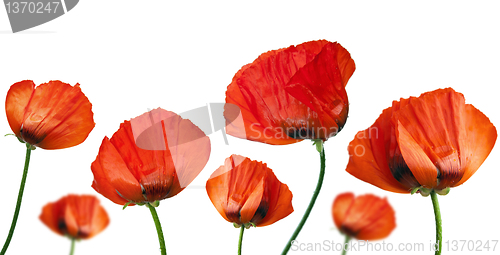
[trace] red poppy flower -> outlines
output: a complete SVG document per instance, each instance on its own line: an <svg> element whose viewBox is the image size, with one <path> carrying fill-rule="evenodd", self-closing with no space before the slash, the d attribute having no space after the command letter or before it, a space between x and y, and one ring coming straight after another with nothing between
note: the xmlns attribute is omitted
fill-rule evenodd
<svg viewBox="0 0 500 255"><path fill-rule="evenodd" d="M26 80L13 84L7 94L5 106L7 118L10 126L17 137L21 140L32 145L45 149L59 149L71 147L79 144L84 141L95 126L93 119L92 106L88 99L82 92L78 83L74 86L58 81L52 81L42 84L35 88L33 81Z"/></svg>
<svg viewBox="0 0 500 255"><path fill-rule="evenodd" d="M450 88L425 93L417 98L402 99L398 102L394 101L392 107L386 109L370 128L359 132L349 146L350 159L346 171L358 178L385 190L401 193L419 192L426 197L433 189L440 194L446 194L450 187L460 186L472 176L487 157L495 144L497 133L495 128L486 116L473 106L465 103L464 96Z"/></svg>
<svg viewBox="0 0 500 255"><path fill-rule="evenodd" d="M280 182L269 167L264 163L250 160L249 158L237 155L233 155L225 160L225 164L217 169L211 176L206 185L208 195L215 207L224 219L235 224L235 226L242 225L248 227L252 225L260 227L272 224L293 212L293 208L291 203L292 195L287 185Z"/></svg>
<svg viewBox="0 0 500 255"><path fill-rule="evenodd" d="M78 239L88 239L102 232L109 225L109 218L104 208L100 205L99 201L95 196L89 195L68 195L55 202L48 203L43 207L42 212L39 218L43 223L53 231L61 235L67 235L71 238Z"/></svg>
<svg viewBox="0 0 500 255"><path fill-rule="evenodd" d="M95 190L115 203L123 205L129 202L133 204L140 204L151 203L174 196L180 192L195 179L204 167L210 156L210 140L201 130L190 121L182 118L174 113L159 108L121 124L119 130L113 134L112 138L104 137L99 152L91 167L94 177L92 186Z"/></svg>
<svg viewBox="0 0 500 255"><path fill-rule="evenodd" d="M339 44L322 40L308 42L295 46L267 52L259 56L253 63L243 66L234 77L226 92L226 103L233 104L239 107L226 107L225 116L228 121L226 130L228 134L241 138L275 145L295 143L304 139L320 139L324 141L340 132L346 121L348 110L348 100L345 87L355 69L355 65L348 51Z"/></svg>
<svg viewBox="0 0 500 255"><path fill-rule="evenodd" d="M370 194L363 195L356 197L351 193L344 193L337 196L332 205L332 214L334 222L338 229L344 234L357 239L370 241L385 238L393 231L396 226L395 217L395 212L385 197L384 199Z"/></svg>

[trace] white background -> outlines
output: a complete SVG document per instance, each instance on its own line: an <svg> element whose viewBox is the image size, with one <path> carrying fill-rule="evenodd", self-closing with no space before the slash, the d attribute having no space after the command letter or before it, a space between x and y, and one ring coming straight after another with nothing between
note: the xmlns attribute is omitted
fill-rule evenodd
<svg viewBox="0 0 500 255"><path fill-rule="evenodd" d="M347 86L350 105L349 119L343 131L326 142L326 174L323 188L307 223L297 239L300 243L329 241L342 242L343 238L333 226L331 204L337 194L348 191L358 194L371 193L388 198L396 211L397 227L385 241L396 248L399 243L425 243L425 252L374 252L370 254L433 254L428 247L435 237L434 217L430 198L387 192L357 179L345 172L348 157L346 147L357 132L370 126L384 109L390 106L392 101L444 87L451 87L465 95L466 101L482 111L500 129L500 114L498 110L498 87L500 83L499 5L492 1L478 1L468 4L457 1L421 1L411 4L400 1L311 1L305 2L281 1L277 3L250 1L243 3L207 1L184 1L174 4L169 1L82 1L65 16L27 31L12 35L5 10L0 9L0 98L4 99L10 85L29 78L38 84L57 79L71 84L80 83L83 91L92 103L96 126L84 144L68 149L52 151L40 149L33 151L20 217L8 254L69 254L70 241L49 231L38 219L42 206L69 193L96 195L110 215L111 223L106 230L94 238L76 243L76 254L160 254L157 236L150 212L144 207L130 207L124 210L91 189L93 177L90 167L104 136L111 137L122 122L157 107L180 113L214 102L224 102L226 87L240 67L251 62L261 53L311 40L322 39L340 42L351 54L358 67ZM203 186L212 172L234 153L265 162L292 191L295 213L271 226L244 231L243 254L279 254L302 216L315 187L319 170L319 157L310 141L284 146L273 146L229 137L229 146L225 145L220 131L211 134L212 152L208 164L191 185L177 196L161 202L158 212L164 231L168 254L236 254L239 231L221 217L211 203ZM500 209L498 205L499 149L497 145L478 172L463 185L452 189L449 195L439 197L442 212L444 241L470 240L483 242L500 239ZM2 136L11 132L3 109L0 113L0 192L2 200L0 223L0 242L4 241L10 225L24 164L25 146L12 136ZM498 254L500 243L494 252L476 251L446 252L442 254ZM288 254L341 254L336 251L297 252ZM368 254L367 249L349 254Z"/></svg>

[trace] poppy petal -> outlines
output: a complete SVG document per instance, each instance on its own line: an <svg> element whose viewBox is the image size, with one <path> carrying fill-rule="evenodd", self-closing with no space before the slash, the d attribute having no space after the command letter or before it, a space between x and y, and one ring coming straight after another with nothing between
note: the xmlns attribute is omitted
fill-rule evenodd
<svg viewBox="0 0 500 255"><path fill-rule="evenodd" d="M12 85L7 93L5 105L7 119L12 130L16 135L17 137L21 138L21 126L23 122L24 118L24 114L26 106L28 105L32 95L35 88L35 84L29 80L25 80Z"/></svg>
<svg viewBox="0 0 500 255"><path fill-rule="evenodd" d="M259 227L263 227L274 223L286 217L291 214L294 210L291 202L293 197L291 192L286 184L281 183L276 179L279 185L277 188L272 190L274 194L270 194L271 199L269 203L270 205L267 213L264 219L259 222L258 225Z"/></svg>
<svg viewBox="0 0 500 255"><path fill-rule="evenodd" d="M81 196L67 196L66 203L67 203L66 208L71 209L71 213L72 217L75 221L77 226L77 233L73 234L69 233L73 236L78 236L79 238L86 239L90 238L101 232L109 223L109 218L107 214L104 209L100 205L98 199L93 196L87 195L83 195Z"/></svg>
<svg viewBox="0 0 500 255"><path fill-rule="evenodd" d="M109 225L110 221L109 217L105 209L101 206L95 206L91 223L90 222L91 228L90 235L87 237L90 238L101 232Z"/></svg>
<svg viewBox="0 0 500 255"><path fill-rule="evenodd" d="M387 201L387 199L381 199L372 195L370 199L376 199L376 203L372 206L368 208L372 214L371 217L367 217L365 225L361 227L361 229L356 237L360 240L377 240L385 238L394 230L396 226L395 217L395 213L393 209ZM360 196L360 199L363 199L363 196Z"/></svg>
<svg viewBox="0 0 500 255"><path fill-rule="evenodd" d="M181 118L180 116L176 115L175 117L171 117L162 121L164 128L165 137L168 144L179 185L177 190L170 191L168 197L172 197L181 191L191 183L199 174L203 170L209 159L211 151L211 145L210 140L200 128L193 124L190 120Z"/></svg>
<svg viewBox="0 0 500 255"><path fill-rule="evenodd" d="M437 182L438 174L436 167L429 158L424 151L419 145L412 137L409 133L402 125L398 125L397 139L400 146L401 153L403 157L405 162L418 182L425 188L431 189L437 186Z"/></svg>
<svg viewBox="0 0 500 255"><path fill-rule="evenodd" d="M356 197L347 211L344 220L342 221L341 230L347 234L360 240L375 240L384 238L390 234L395 227L395 218L393 209L389 204L386 199L382 199L370 194L369 194Z"/></svg>
<svg viewBox="0 0 500 255"><path fill-rule="evenodd" d="M128 169L126 164L115 147L113 145L107 137L105 137L99 150L98 159L104 175L108 183L115 188L116 192L125 199L129 201L143 201L144 199L140 183Z"/></svg>
<svg viewBox="0 0 500 255"><path fill-rule="evenodd" d="M222 172L221 168L225 168L225 166L221 166L210 178L206 183L206 187L207 193L212 203L217 210L224 219L230 222L232 221L227 217L225 212L226 210L226 206L228 202L227 200L228 196L228 186L224 184L227 183L227 179L229 175L228 173L214 174L217 172Z"/></svg>
<svg viewBox="0 0 500 255"><path fill-rule="evenodd" d="M343 193L338 195L335 199L332 205L332 214L334 222L337 228L340 229L352 204L355 198L353 193L347 192L348 193Z"/></svg>
<svg viewBox="0 0 500 255"><path fill-rule="evenodd" d="M410 187L406 187L396 180L392 174L387 164L387 160L385 156L378 156L381 154L380 150L385 151L384 134L380 133L385 131L382 129L374 129L370 128L368 129L357 133L354 140L349 143L348 151L350 156L346 171L357 178L385 190L398 193L410 193ZM377 127L376 125L371 127Z"/></svg>
<svg viewBox="0 0 500 255"><path fill-rule="evenodd" d="M246 158L242 160L242 156L236 155L232 155L232 169L230 172L230 177L228 185L228 194L226 212L228 218L236 219L242 223L249 223L247 222L241 221L240 209L244 206L248 199L256 190L261 183L264 175L263 166L255 161L251 161L250 159ZM257 206L246 210L246 214L255 213ZM236 166L235 162L242 162ZM253 213L250 211L253 210Z"/></svg>
<svg viewBox="0 0 500 255"><path fill-rule="evenodd" d="M122 197L117 193L115 188L110 184L106 176L103 171L100 163L99 156L97 156L96 160L91 164L91 168L94 178L92 185L92 188L99 193L113 202L117 204L123 205L130 201ZM129 205L134 205L133 203Z"/></svg>
<svg viewBox="0 0 500 255"><path fill-rule="evenodd" d="M497 138L497 130L486 116L472 105L465 105L465 111L466 115L464 120L466 133L466 137L461 145L460 157L461 165L464 169L464 173L461 180L452 186L458 186L462 184L466 181L473 175L488 156L493 148Z"/></svg>
<svg viewBox="0 0 500 255"><path fill-rule="evenodd" d="M119 148L117 157L125 164L124 170L131 174L142 186L144 193L141 200L134 200L137 202L152 202L164 199L173 188L179 186L175 169L171 154L163 135L160 122L159 134L153 133L149 129L147 135L143 135L139 137L141 144L145 144L145 140L155 140L164 145L162 149L150 150L142 149L135 144L138 143L134 139L133 129L130 121L126 121L120 125L119 130L114 133L110 141L115 148Z"/></svg>
<svg viewBox="0 0 500 255"><path fill-rule="evenodd" d="M439 189L454 186L457 181L461 179L464 173L461 164L462 148L468 146L463 142L467 140L467 132L465 120L465 100L463 95L454 91L453 89L447 88L425 93L412 101L398 112L397 119L412 138L421 148L423 155L429 158L427 163L426 169L422 166L423 161L413 162L418 164L411 166L404 155L409 167L421 184L432 188L436 187ZM432 181L434 175L439 177L439 185L436 185L436 181ZM414 171L413 167L419 167L419 170ZM399 146L403 147L405 143L401 142ZM432 163L435 167L430 167Z"/></svg>
<svg viewBox="0 0 500 255"><path fill-rule="evenodd" d="M59 149L71 147L82 143L87 137L95 125L93 119L92 106L88 99L82 92L78 83L74 86L58 81L51 81L48 83L42 84L36 88L26 109L23 122L28 132L34 137L41 139L33 144L45 149Z"/></svg>
<svg viewBox="0 0 500 255"><path fill-rule="evenodd" d="M252 113L250 107L244 98L237 84L237 80L241 77L241 74L252 64L247 64L238 71L234 77L231 84L227 87L226 96L226 104L224 108L224 114L226 121L226 133L239 138L252 140L251 136L256 138L262 136L266 132L264 127L258 124L256 117Z"/></svg>
<svg viewBox="0 0 500 255"><path fill-rule="evenodd" d="M42 208L42 212L39 217L40 220L48 227L53 231L58 234L62 235L66 234L62 232L62 231L59 227L59 219L58 215L59 215L62 209L59 203L48 203Z"/></svg>
<svg viewBox="0 0 500 255"><path fill-rule="evenodd" d="M260 181L248 195L246 200L240 210L240 221L243 223L254 222L252 223L258 224L261 219L265 217L269 208L266 203L264 210L260 208L261 202L265 201L263 197L264 191L264 179L261 179ZM265 211L260 213L262 214L256 215L256 214L260 209ZM257 216L257 221L253 220L256 218L253 216ZM227 208L230 208L229 204Z"/></svg>
<svg viewBox="0 0 500 255"><path fill-rule="evenodd" d="M374 213L377 209L376 199L369 199L372 197L367 197L367 195L363 195L356 198L349 209L346 213L345 217L340 230L346 234L353 237L357 238L358 235L362 228L370 224L370 219Z"/></svg>
<svg viewBox="0 0 500 255"><path fill-rule="evenodd" d="M331 137L341 130L344 125L347 118L348 108L348 101L345 86L349 78L352 74L355 68L354 61L350 58L350 54L338 43L331 43L324 46L321 52L310 62L300 69L290 80L284 89L291 95L307 106L318 114L320 123L313 127L326 134L320 134L319 131L317 135L322 136ZM320 127L329 127L330 130L322 131ZM344 68L340 69L339 62L342 62ZM343 70L346 77L343 77ZM341 55L344 59L339 59Z"/></svg>
<svg viewBox="0 0 500 255"><path fill-rule="evenodd" d="M68 235L75 237L79 236L79 226L77 220L78 214L78 210L75 206L73 201L70 200L72 199L65 199L63 203L63 218L62 216L64 227Z"/></svg>

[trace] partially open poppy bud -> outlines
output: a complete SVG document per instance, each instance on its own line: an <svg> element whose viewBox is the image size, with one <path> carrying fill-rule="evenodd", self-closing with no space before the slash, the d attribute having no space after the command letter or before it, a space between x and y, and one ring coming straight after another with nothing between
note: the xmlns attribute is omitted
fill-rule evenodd
<svg viewBox="0 0 500 255"><path fill-rule="evenodd" d="M225 160L225 164L217 169L211 176L206 185L207 192L212 203L224 219L235 224L235 228L243 225L246 227L255 226L260 227L272 224L293 212L293 208L291 203L292 195L287 185L280 182L269 167L264 163L250 160L249 158L237 155L233 155Z"/></svg>

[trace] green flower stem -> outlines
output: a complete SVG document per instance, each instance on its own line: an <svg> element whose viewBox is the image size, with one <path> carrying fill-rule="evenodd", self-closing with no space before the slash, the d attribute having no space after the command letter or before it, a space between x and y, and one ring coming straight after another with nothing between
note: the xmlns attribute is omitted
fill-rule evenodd
<svg viewBox="0 0 500 255"><path fill-rule="evenodd" d="M430 193L433 205L435 217L436 227L436 242L438 245L438 250L436 250L435 255L439 255L441 254L442 246L442 222L439 204L436 192L433 189Z"/></svg>
<svg viewBox="0 0 500 255"><path fill-rule="evenodd" d="M162 255L166 255L165 241L164 238L161 225L157 214L156 211L155 207L149 203L148 203L145 205L149 208L152 215L153 219L155 223L156 228L159 240L161 253Z"/></svg>
<svg viewBox="0 0 500 255"><path fill-rule="evenodd" d="M71 244L70 255L73 255L74 253L75 239L76 238L70 238L71 240Z"/></svg>
<svg viewBox="0 0 500 255"><path fill-rule="evenodd" d="M240 228L239 240L238 245L238 255L241 255L242 245L243 236L245 227L243 223Z"/></svg>
<svg viewBox="0 0 500 255"><path fill-rule="evenodd" d="M316 143L318 151L321 150L320 153L320 158L321 164L319 177L317 185L313 195L307 208L299 224L295 230L293 234L289 240L282 253L282 255L283 255L287 254L290 249L292 244L295 240L303 227L308 218L317 198L321 189L324 177L325 171L325 161L326 161L324 149L322 145L323 141L317 141ZM321 146L318 146L318 143L321 143Z"/></svg>
<svg viewBox="0 0 500 255"><path fill-rule="evenodd" d="M29 166L31 153L31 150L36 149L31 145L27 143L26 144L27 149L26 151L25 164L21 183L19 191L18 196L17 202L13 218L9 232L9 233L3 247L1 253L0 251L0 255L4 255L6 252L11 241L16 225L19 214L22 201L23 194Z"/></svg>
<svg viewBox="0 0 500 255"><path fill-rule="evenodd" d="M347 254L348 246L349 243L351 238L349 235L346 235L346 237L344 243L343 250L341 254L342 255L343 255Z"/></svg>

